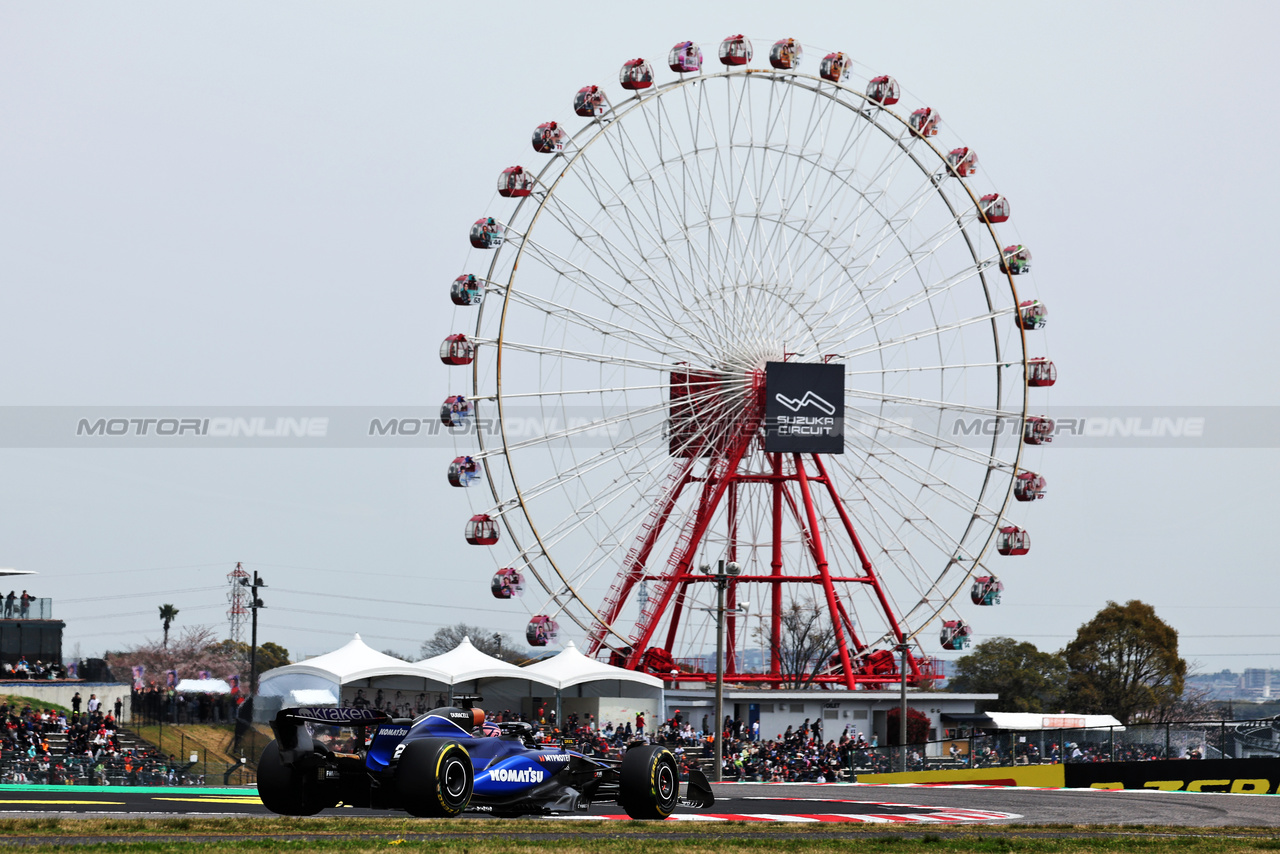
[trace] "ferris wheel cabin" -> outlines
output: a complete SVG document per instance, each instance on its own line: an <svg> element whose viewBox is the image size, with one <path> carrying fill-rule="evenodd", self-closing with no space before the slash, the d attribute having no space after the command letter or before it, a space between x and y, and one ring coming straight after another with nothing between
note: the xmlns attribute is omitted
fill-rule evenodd
<svg viewBox="0 0 1280 854"><path fill-rule="evenodd" d="M491 581L491 592L494 598L505 600L521 597L524 591L524 576L514 568L502 568L495 573Z"/></svg>
<svg viewBox="0 0 1280 854"><path fill-rule="evenodd" d="M1032 543L1028 531L1015 526L1008 526L1000 528L997 540L997 550L999 554L1009 556L1018 556L1028 554Z"/></svg>
<svg viewBox="0 0 1280 854"><path fill-rule="evenodd" d="M465 274L455 278L450 287L450 299L455 305L464 306L470 306L479 305L483 300L483 288L476 276L472 274Z"/></svg>
<svg viewBox="0 0 1280 854"><path fill-rule="evenodd" d="M606 110L608 105L604 91L598 86L590 85L582 88L574 95L574 113L581 117L591 118L602 116Z"/></svg>
<svg viewBox="0 0 1280 854"><path fill-rule="evenodd" d="M465 334L458 333L449 336L442 342L439 354L443 365L457 366L470 364L474 359L475 347Z"/></svg>
<svg viewBox="0 0 1280 854"><path fill-rule="evenodd" d="M532 194L535 181L533 175L517 165L504 169L500 174L497 185L499 195L506 198L519 197L526 197Z"/></svg>
<svg viewBox="0 0 1280 854"><path fill-rule="evenodd" d="M746 65L752 59L753 51L751 43L741 34L726 37L719 46L719 58L721 63L729 67Z"/></svg>
<svg viewBox="0 0 1280 854"><path fill-rule="evenodd" d="M1022 245L1005 246L1002 251L1000 267L1002 272L1012 275L1019 275L1030 272L1032 256L1028 249Z"/></svg>
<svg viewBox="0 0 1280 854"><path fill-rule="evenodd" d="M1035 357L1027 361L1027 382L1029 387L1049 387L1055 385L1057 378L1057 372L1054 363L1045 357Z"/></svg>
<svg viewBox="0 0 1280 854"><path fill-rule="evenodd" d="M1014 488L1014 496L1017 501L1028 502L1043 499L1047 493L1047 481L1043 476L1033 472L1020 472L1015 479Z"/></svg>
<svg viewBox="0 0 1280 854"><path fill-rule="evenodd" d="M557 641L559 637L559 627L557 622L547 615L538 615L531 619L526 628L526 641L531 646L541 647Z"/></svg>
<svg viewBox="0 0 1280 854"><path fill-rule="evenodd" d="M997 193L983 195L979 201L978 210L980 215L990 223L1004 223L1011 217L1011 206L1007 198Z"/></svg>
<svg viewBox="0 0 1280 854"><path fill-rule="evenodd" d="M505 227L491 216L476 221L470 229L470 241L473 248L490 249L498 247L503 243L505 235Z"/></svg>
<svg viewBox="0 0 1280 854"><path fill-rule="evenodd" d="M622 88L631 91L638 91L651 87L654 79L654 73L652 67L648 61L641 58L637 58L627 61L622 67L619 74L619 80Z"/></svg>
<svg viewBox="0 0 1280 854"><path fill-rule="evenodd" d="M947 156L947 161L956 175L962 178L972 176L978 172L978 158L975 150L967 147L952 149Z"/></svg>
<svg viewBox="0 0 1280 854"><path fill-rule="evenodd" d="M470 456L461 456L454 459L448 467L447 478L450 485L454 487L465 488L469 487L480 478L479 467L475 460Z"/></svg>
<svg viewBox="0 0 1280 854"><path fill-rule="evenodd" d="M1004 584L993 576L980 576L975 579L970 591L971 600L975 605L984 606L993 606L1001 603L1001 594L1004 588Z"/></svg>
<svg viewBox="0 0 1280 854"><path fill-rule="evenodd" d="M888 75L883 75L874 78L869 82L866 93L868 99L883 106L888 106L898 103L900 99L900 87L896 79Z"/></svg>
<svg viewBox="0 0 1280 854"><path fill-rule="evenodd" d="M962 650L970 646L972 629L964 620L950 620L944 622L940 634L940 642L943 649L954 651Z"/></svg>
<svg viewBox="0 0 1280 854"><path fill-rule="evenodd" d="M1054 420L1041 416L1029 416L1024 420L1023 439L1027 445L1039 445L1052 442L1055 425Z"/></svg>
<svg viewBox="0 0 1280 854"><path fill-rule="evenodd" d="M792 38L784 38L774 43L770 50L769 60L772 67L781 70L789 70L798 68L801 62L803 53L800 43Z"/></svg>
<svg viewBox="0 0 1280 854"><path fill-rule="evenodd" d="M441 407L440 414L441 423L449 427L462 426L474 413L474 404L462 395L454 395L447 398Z"/></svg>
<svg viewBox="0 0 1280 854"><path fill-rule="evenodd" d="M912 112L908 119L909 126L914 134L922 138L936 136L940 122L940 112L925 106Z"/></svg>
<svg viewBox="0 0 1280 854"><path fill-rule="evenodd" d="M682 41L675 45L668 54L668 65L671 70L678 73L696 73L702 70L703 55L699 45L691 41Z"/></svg>
<svg viewBox="0 0 1280 854"><path fill-rule="evenodd" d="M1037 330L1046 326L1048 313L1046 304L1038 300L1027 300L1019 303L1018 311L1016 318L1018 326L1025 330Z"/></svg>
<svg viewBox="0 0 1280 854"><path fill-rule="evenodd" d="M464 530L464 535L467 543L474 545L481 545L486 546L496 544L500 535L497 521L486 514L476 514L469 519Z"/></svg>
<svg viewBox="0 0 1280 854"><path fill-rule="evenodd" d="M835 52L826 55L820 63L819 76L826 80L838 83L848 79L850 71L848 58L843 52Z"/></svg>
<svg viewBox="0 0 1280 854"><path fill-rule="evenodd" d="M538 125L533 132L531 143L535 152L543 154L553 154L563 151L565 139L565 132L555 120Z"/></svg>

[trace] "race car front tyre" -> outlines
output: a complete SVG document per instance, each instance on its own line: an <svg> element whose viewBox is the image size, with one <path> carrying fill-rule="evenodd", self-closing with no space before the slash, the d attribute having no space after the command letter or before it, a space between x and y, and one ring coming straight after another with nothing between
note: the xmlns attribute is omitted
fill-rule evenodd
<svg viewBox="0 0 1280 854"><path fill-rule="evenodd" d="M316 778L285 764L281 759L278 743L274 740L267 745L259 762L257 772L257 786L260 799L264 805L274 813L295 816L310 816L318 813L330 804Z"/></svg>
<svg viewBox="0 0 1280 854"><path fill-rule="evenodd" d="M398 761L395 778L396 786L403 808L412 815L419 817L453 817L465 810L469 804L474 784L473 768L469 754L460 743L448 739L427 738L408 742Z"/></svg>
<svg viewBox="0 0 1280 854"><path fill-rule="evenodd" d="M619 784L620 788L619 803L631 819L652 820L663 820L671 814L677 802L679 785L679 768L674 756L667 748L657 745L636 746L627 751L621 763Z"/></svg>

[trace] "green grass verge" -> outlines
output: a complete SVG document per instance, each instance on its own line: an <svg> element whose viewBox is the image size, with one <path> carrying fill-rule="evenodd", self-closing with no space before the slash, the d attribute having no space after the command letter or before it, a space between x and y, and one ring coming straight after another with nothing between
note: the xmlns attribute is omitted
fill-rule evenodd
<svg viewBox="0 0 1280 854"><path fill-rule="evenodd" d="M1276 828L1183 828L1150 826L972 825L937 828L829 824L730 822L659 822L507 820L421 820L404 817L224 818L190 817L157 819L43 818L0 820L0 846L23 845L23 850L50 851L74 844L77 851L166 851L205 854L253 851L442 851L475 854L575 854L589 852L616 854L714 854L761 851L878 854L898 852L1027 852L1051 854L1129 854L1171 852L1178 854L1242 854L1280 851Z"/></svg>

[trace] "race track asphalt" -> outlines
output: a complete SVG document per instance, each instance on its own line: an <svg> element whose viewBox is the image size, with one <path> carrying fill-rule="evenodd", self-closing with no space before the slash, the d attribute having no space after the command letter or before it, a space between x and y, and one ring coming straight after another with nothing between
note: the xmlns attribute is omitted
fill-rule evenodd
<svg viewBox="0 0 1280 854"><path fill-rule="evenodd" d="M717 805L705 812L680 809L674 818L767 822L771 821L941 825L976 822L991 823L1091 825L1155 825L1209 827L1230 826L1280 827L1280 796L1121 790L1047 789L947 786L853 785L758 785L716 784ZM252 789L10 786L0 786L0 818L112 816L150 818L192 815L269 815ZM617 806L601 805L569 818L624 818ZM387 815L378 811L344 808L342 815Z"/></svg>

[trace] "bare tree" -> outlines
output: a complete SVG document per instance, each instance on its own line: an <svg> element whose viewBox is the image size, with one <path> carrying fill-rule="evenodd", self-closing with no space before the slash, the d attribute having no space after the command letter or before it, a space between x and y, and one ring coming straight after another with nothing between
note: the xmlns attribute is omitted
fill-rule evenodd
<svg viewBox="0 0 1280 854"><path fill-rule="evenodd" d="M838 647L829 617L817 604L803 605L793 600L781 616L781 631L779 641L776 645L763 627L757 630L761 643L769 646L782 674L781 682L784 687L805 688L813 684L815 678L825 670Z"/></svg>
<svg viewBox="0 0 1280 854"><path fill-rule="evenodd" d="M528 658L523 652L523 644L519 644L508 635L463 623L459 623L438 629L431 638L423 642L420 651L421 657L426 658L446 653L457 647L467 637L473 646L482 652L506 661L521 662Z"/></svg>

